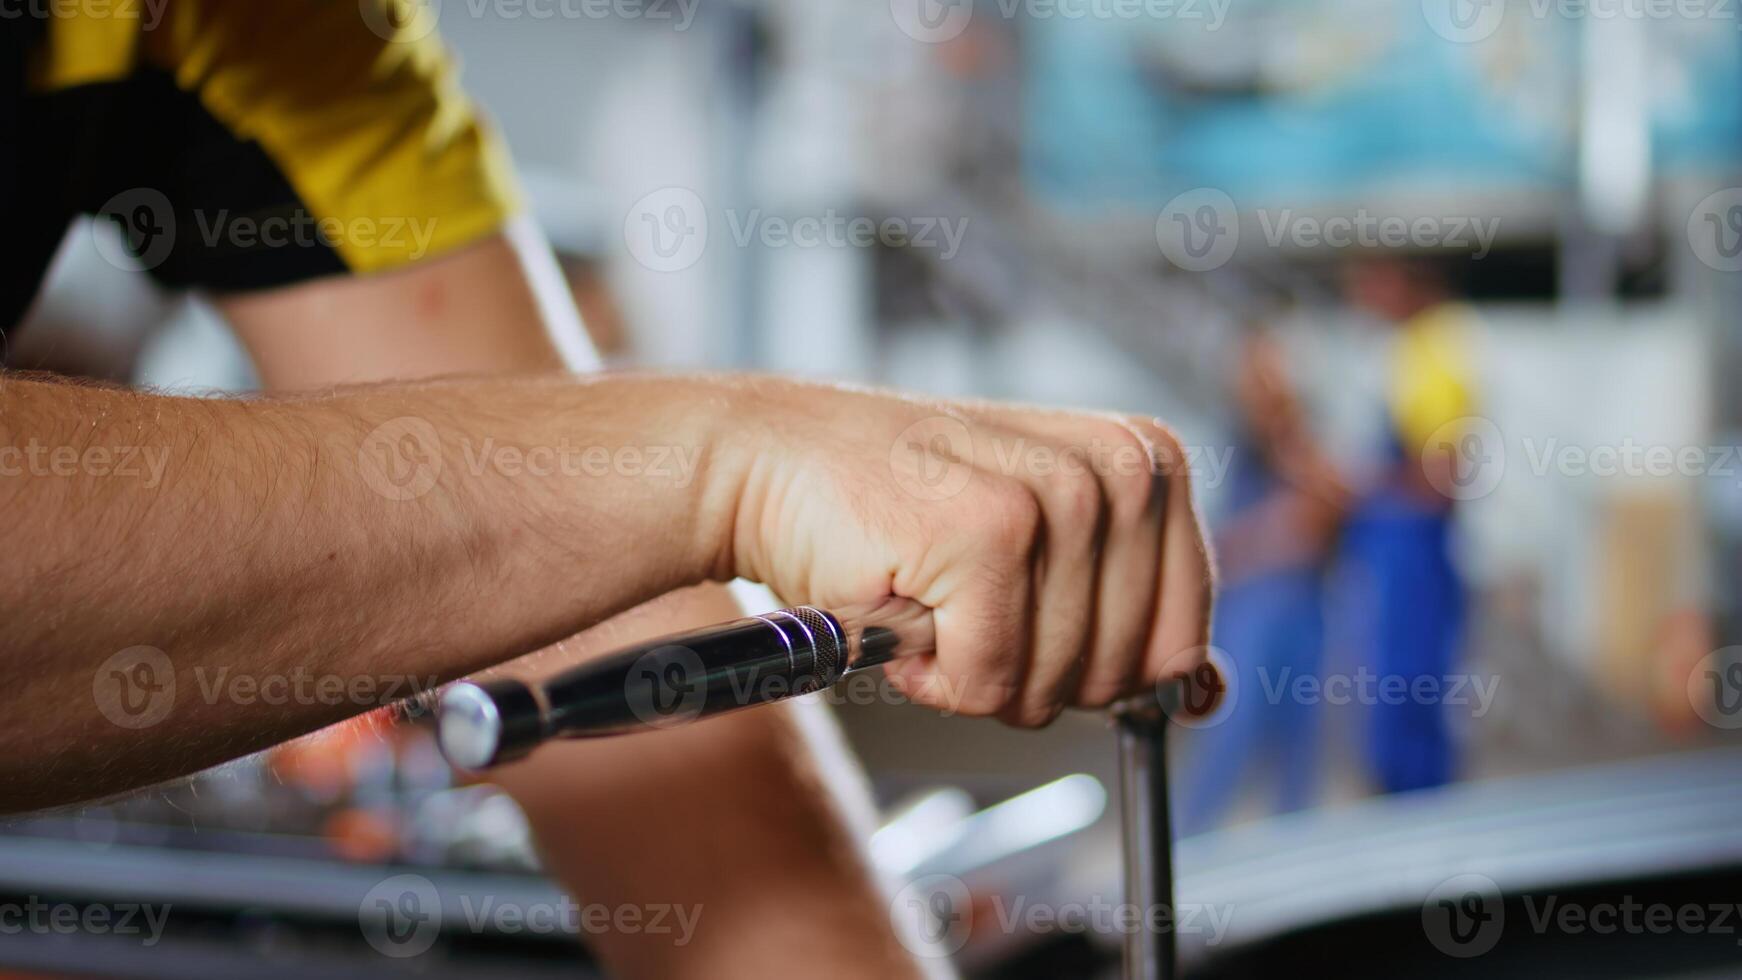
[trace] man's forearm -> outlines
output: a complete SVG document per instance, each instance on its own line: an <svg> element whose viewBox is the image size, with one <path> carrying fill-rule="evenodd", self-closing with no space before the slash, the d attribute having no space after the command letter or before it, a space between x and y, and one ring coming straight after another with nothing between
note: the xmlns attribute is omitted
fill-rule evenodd
<svg viewBox="0 0 1742 980"><path fill-rule="evenodd" d="M10 558L0 570L0 673L13 688L0 736L9 750L0 766L0 808L17 811L113 792L197 770L354 714L418 686L447 680L558 640L619 611L707 575L731 505L706 500L710 416L668 379L520 379L371 387L322 398L255 401L182 399L6 377L0 393L0 481ZM687 456L692 468L647 466L656 446Z"/></svg>

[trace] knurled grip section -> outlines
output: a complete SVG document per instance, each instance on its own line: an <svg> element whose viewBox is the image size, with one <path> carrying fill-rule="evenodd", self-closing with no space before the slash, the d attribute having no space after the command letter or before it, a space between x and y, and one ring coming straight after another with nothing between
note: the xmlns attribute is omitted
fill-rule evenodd
<svg viewBox="0 0 1742 980"><path fill-rule="evenodd" d="M802 606L787 610L810 634L815 652L815 667L820 685L825 687L831 685L844 674L847 655L846 642L839 624L833 617L813 607Z"/></svg>

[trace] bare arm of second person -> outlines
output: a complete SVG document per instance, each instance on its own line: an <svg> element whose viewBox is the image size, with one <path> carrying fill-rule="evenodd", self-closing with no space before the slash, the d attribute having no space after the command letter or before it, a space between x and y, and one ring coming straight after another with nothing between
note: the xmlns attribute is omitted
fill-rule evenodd
<svg viewBox="0 0 1742 980"><path fill-rule="evenodd" d="M556 743L493 776L526 810L548 870L584 901L611 908L699 910L685 928L600 931L586 937L617 977L758 977L902 978L920 973L891 930L887 906L859 847L872 812L869 797L824 705L785 703L648 735ZM459 372L501 373L591 368L585 338L545 244L530 226L519 222L506 235L390 276L329 280L223 301L224 311L252 352L264 382L272 389L295 390ZM513 668L537 673L652 636L717 623L743 614L724 585L706 585L680 591L620 616ZM572 576L570 589L592 589L592 581Z"/></svg>

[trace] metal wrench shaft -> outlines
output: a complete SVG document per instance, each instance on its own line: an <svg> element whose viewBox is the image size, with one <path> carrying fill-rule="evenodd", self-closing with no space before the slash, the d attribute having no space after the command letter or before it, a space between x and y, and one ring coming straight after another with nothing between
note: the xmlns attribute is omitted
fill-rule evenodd
<svg viewBox="0 0 1742 980"><path fill-rule="evenodd" d="M449 761L463 769L481 770L522 757L548 739L598 737L670 727L739 708L781 700L827 688L846 675L902 658L936 651L931 611L911 600L892 598L871 605L830 612L810 607L796 607L642 643L534 682L506 678L453 685L440 697L438 740Z"/></svg>

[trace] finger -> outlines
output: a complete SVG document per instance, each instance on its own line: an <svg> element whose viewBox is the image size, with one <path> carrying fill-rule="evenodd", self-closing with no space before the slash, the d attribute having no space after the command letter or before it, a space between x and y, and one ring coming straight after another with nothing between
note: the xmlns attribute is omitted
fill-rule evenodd
<svg viewBox="0 0 1742 980"><path fill-rule="evenodd" d="M1034 572L1033 638L1023 686L1015 704L1000 714L1001 721L1021 727L1041 727L1051 723L1073 698L1080 674L1091 648L1100 557L1108 524L1104 487L1071 442L1052 439L1041 428L1061 428L1044 418L1040 426L1028 427L1026 413L1005 413L1000 429L1017 433L1018 444L1003 447L1006 465L999 468L1028 487L1041 506L1043 523Z"/></svg>
<svg viewBox="0 0 1742 980"><path fill-rule="evenodd" d="M1096 533L1094 568L1082 582L1092 586L1085 647L1059 698L1070 705L1102 708L1147 683L1142 673L1153 623L1155 591L1161 564L1161 535L1165 486L1151 464L1155 454L1141 433L1127 418L1031 409L1008 409L1012 423L1040 433L1074 451L1073 462L1082 465L1102 488L1103 510Z"/></svg>
<svg viewBox="0 0 1742 980"><path fill-rule="evenodd" d="M1023 484L982 470L949 506L936 510L931 534L937 544L929 551L914 583L900 591L933 608L938 651L935 657L894 664L888 674L913 701L948 711L974 716L999 715L1012 707L1020 696L1030 655L1035 562L1044 516L1041 505Z"/></svg>
<svg viewBox="0 0 1742 980"><path fill-rule="evenodd" d="M1164 478L1156 474L1152 465L1153 449L1140 430L1123 419L1115 424L1125 440L1108 460L1104 478L1109 484L1111 523L1097 597L1099 610L1092 659L1078 686L1075 703L1082 707L1103 708L1145 687L1149 681L1143 675L1150 637L1155 628L1156 608L1154 599L1161 575L1163 531L1168 493Z"/></svg>
<svg viewBox="0 0 1742 980"><path fill-rule="evenodd" d="M1146 681L1165 676L1185 676L1203 662L1208 644L1214 588L1213 562L1196 505L1187 458L1179 442L1165 426L1149 422L1149 434L1159 451L1158 468L1167 478L1161 573L1156 596L1156 627L1145 665Z"/></svg>

